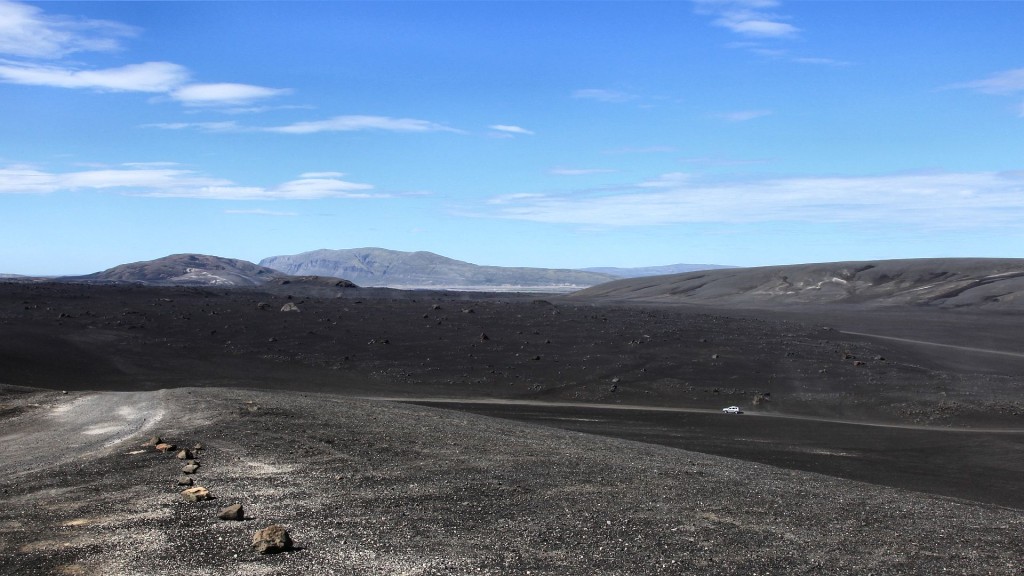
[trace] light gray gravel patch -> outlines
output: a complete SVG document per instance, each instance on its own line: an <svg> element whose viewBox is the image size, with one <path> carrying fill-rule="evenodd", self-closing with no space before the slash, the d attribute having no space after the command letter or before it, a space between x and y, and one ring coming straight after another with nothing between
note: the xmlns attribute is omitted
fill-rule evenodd
<svg viewBox="0 0 1024 576"><path fill-rule="evenodd" d="M191 389L158 393L166 413L160 435L183 446L203 442L196 483L209 489L216 499L197 503L184 502L175 483L180 464L172 454L129 453L146 438L141 434L101 458L62 464L51 471L0 482L0 574L342 574L346 575L537 574L549 575L724 574L1019 574L1024 567L1024 515L1019 511L937 497L634 442L604 438L430 408L295 393ZM271 524L283 524L299 550L261 557L250 548L252 533ZM245 506L247 521L218 521L217 510L235 501Z"/></svg>

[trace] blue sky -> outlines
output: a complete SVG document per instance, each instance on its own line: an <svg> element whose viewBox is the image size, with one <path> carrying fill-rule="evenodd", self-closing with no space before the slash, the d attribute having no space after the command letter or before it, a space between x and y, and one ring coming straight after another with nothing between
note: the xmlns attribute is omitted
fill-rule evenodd
<svg viewBox="0 0 1024 576"><path fill-rule="evenodd" d="M186 251L250 260L323 248L379 247L430 251L479 264L546 267L645 266L687 262L751 266L826 261L923 257L1024 257L1024 2L1005 2L700 0L695 2L92 2L26 3L0 0L0 273L75 274Z"/></svg>

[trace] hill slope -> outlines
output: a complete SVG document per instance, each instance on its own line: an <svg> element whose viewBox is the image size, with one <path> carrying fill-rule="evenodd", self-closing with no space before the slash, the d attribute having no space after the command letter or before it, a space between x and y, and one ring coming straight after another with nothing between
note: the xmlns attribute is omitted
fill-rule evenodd
<svg viewBox="0 0 1024 576"><path fill-rule="evenodd" d="M275 256L263 259L259 264L290 275L312 275L345 278L361 286L381 286L407 288L436 288L445 287L471 289L495 289L505 287L520 287L540 289L562 290L591 286L614 279L611 275L576 270L486 266L481 266L445 257L429 252L405 252L374 248L334 250L323 249L294 255Z"/></svg>
<svg viewBox="0 0 1024 576"><path fill-rule="evenodd" d="M725 304L733 306L760 306L826 303L858 303L874 305L924 305L948 308L975 307L1024 310L1024 259L909 259L880 261L848 262L715 270L664 276L619 280L577 292L572 297L583 299L589 298L684 303Z"/></svg>
<svg viewBox="0 0 1024 576"><path fill-rule="evenodd" d="M175 254L163 258L120 265L101 272L83 276L64 277L60 280L69 280L91 282L134 282L155 285L244 286L258 286L283 277L279 272L242 260L195 254Z"/></svg>

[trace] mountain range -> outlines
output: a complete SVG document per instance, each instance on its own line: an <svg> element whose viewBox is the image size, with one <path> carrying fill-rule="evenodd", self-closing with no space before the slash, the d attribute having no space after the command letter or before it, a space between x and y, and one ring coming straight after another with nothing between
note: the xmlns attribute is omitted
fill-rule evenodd
<svg viewBox="0 0 1024 576"><path fill-rule="evenodd" d="M618 277L610 274L577 270L516 267L481 266L449 258L425 251L406 252L374 248L319 250L294 255L274 256L261 260L260 265L290 275L308 275L344 278L360 286L375 287L480 290L520 290L554 292L567 292L610 281Z"/></svg>

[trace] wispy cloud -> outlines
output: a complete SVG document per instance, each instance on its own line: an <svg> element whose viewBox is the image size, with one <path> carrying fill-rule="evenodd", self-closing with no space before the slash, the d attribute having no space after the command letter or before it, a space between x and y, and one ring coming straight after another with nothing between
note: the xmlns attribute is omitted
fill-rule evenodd
<svg viewBox="0 0 1024 576"><path fill-rule="evenodd" d="M571 96L576 99L581 99L592 100L611 103L618 103L627 102L639 98L636 95L620 91L614 90L593 88L575 90Z"/></svg>
<svg viewBox="0 0 1024 576"><path fill-rule="evenodd" d="M801 30L787 22L788 17L768 11L778 6L779 2L772 0L693 0L698 13L714 16L713 24L727 29L741 36L753 38L786 38L796 36Z"/></svg>
<svg viewBox="0 0 1024 576"><path fill-rule="evenodd" d="M533 135L534 132L515 125L496 124L489 126L490 129L504 134L515 135Z"/></svg>
<svg viewBox="0 0 1024 576"><path fill-rule="evenodd" d="M216 122L184 122L162 123L154 123L142 125L145 128L156 128L168 130L180 130L193 129L208 132L234 132L247 131L248 129L233 121L218 121Z"/></svg>
<svg viewBox="0 0 1024 576"><path fill-rule="evenodd" d="M1017 68L993 74L986 78L952 85L950 88L958 88L971 89L985 94L1008 95L1024 92L1024 68Z"/></svg>
<svg viewBox="0 0 1024 576"><path fill-rule="evenodd" d="M577 168L555 167L548 170L549 173L555 175L572 176L611 173L618 172L614 169L594 168Z"/></svg>
<svg viewBox="0 0 1024 576"><path fill-rule="evenodd" d="M908 174L865 177L815 177L768 179L721 183L707 183L683 173L670 174L614 190L594 190L562 195L540 194L507 195L489 199L485 216L551 223L607 227L659 225L691 223L721 223L736 224L766 222L851 223L952 229L999 226L1024 228L1024 173L975 172L958 173Z"/></svg>
<svg viewBox="0 0 1024 576"><path fill-rule="evenodd" d="M8 61L0 61L0 80L16 84L78 89L92 89L104 91L131 91L155 93L167 92L187 81L189 74L185 67L169 62L151 62L127 65L122 67L96 70L77 70L65 67L33 64L21 64Z"/></svg>
<svg viewBox="0 0 1024 576"><path fill-rule="evenodd" d="M94 52L113 51L120 48L119 39L136 35L136 30L132 27L114 22L46 15L42 9L32 5L0 0L0 53L18 57L29 58L56 59L77 52Z"/></svg>
<svg viewBox="0 0 1024 576"><path fill-rule="evenodd" d="M324 120L300 122L284 126L257 128L261 131L294 134L307 134L325 132L341 132L371 130L376 130L398 132L463 132L445 125L425 120L406 118L397 118L385 116L361 115L343 115Z"/></svg>
<svg viewBox="0 0 1024 576"><path fill-rule="evenodd" d="M0 0L0 54L9 57L0 61L0 82L69 89L85 89L103 92L138 92L164 94L173 100L192 107L237 107L287 93L291 90L236 83L190 83L190 71L184 66L173 62L155 61L133 64L112 68L90 68L78 63L59 62L64 57L77 52L111 51L121 49L120 39L138 33L134 28L113 22L49 15L38 7L6 0Z"/></svg>
<svg viewBox="0 0 1024 576"><path fill-rule="evenodd" d="M190 170L158 167L143 168L130 166L60 173L43 171L30 166L12 165L0 169L0 194L43 194L79 190L118 190L129 195L155 197L227 200L310 200L328 198L358 198L383 197L387 195L371 193L373 185L342 180L345 174L336 172L306 173L295 179L270 187L241 185L227 179L212 177Z"/></svg>
<svg viewBox="0 0 1024 576"><path fill-rule="evenodd" d="M946 86L945 89L969 89L983 94L1007 96L1017 96L1024 92L1024 68L1018 68L995 73L985 78ZM1024 102L1020 102L1015 108L1016 114L1024 119Z"/></svg>
<svg viewBox="0 0 1024 576"><path fill-rule="evenodd" d="M172 91L170 97L188 106L238 106L248 104L254 101L291 93L290 89L282 89L270 88L246 84L230 83L212 83L208 84L191 84L180 87Z"/></svg>
<svg viewBox="0 0 1024 576"><path fill-rule="evenodd" d="M769 110L742 110L740 111L736 111L718 114L716 116L729 122L744 122L771 115L773 113Z"/></svg>

